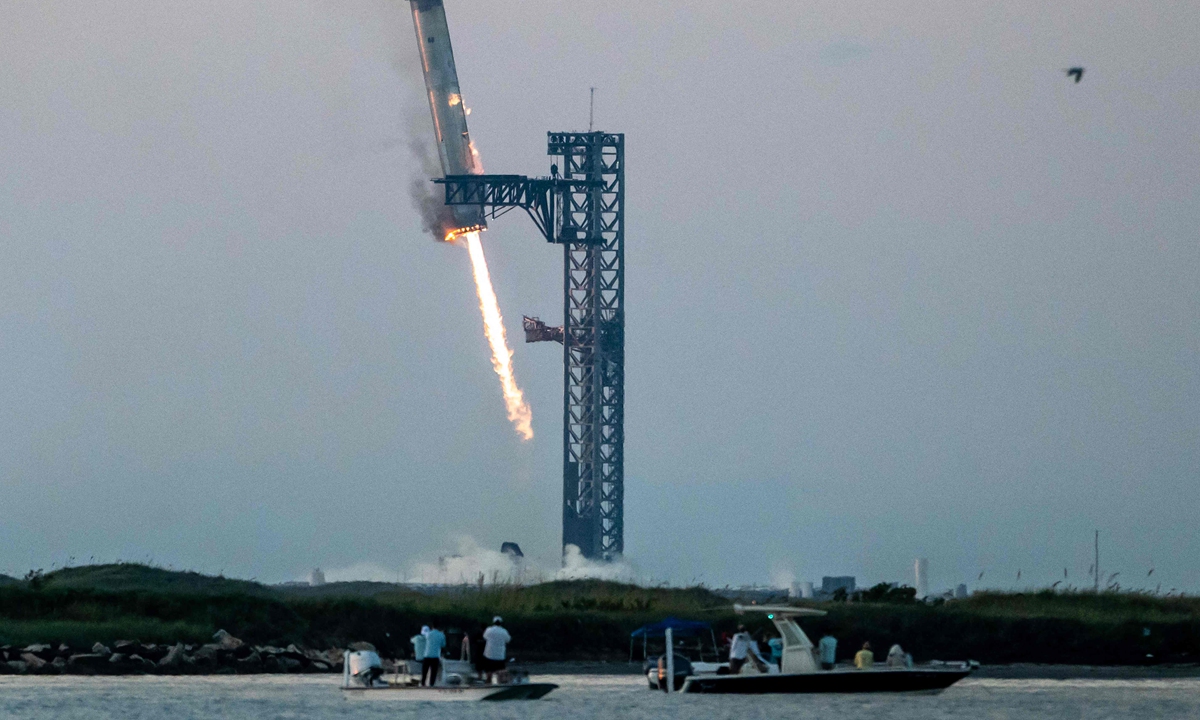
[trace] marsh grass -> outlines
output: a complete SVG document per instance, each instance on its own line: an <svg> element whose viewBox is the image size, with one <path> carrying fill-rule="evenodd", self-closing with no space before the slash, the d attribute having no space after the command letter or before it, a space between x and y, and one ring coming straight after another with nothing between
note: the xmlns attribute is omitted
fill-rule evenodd
<svg viewBox="0 0 1200 720"><path fill-rule="evenodd" d="M273 586L136 565L77 567L43 575L36 581L0 586L0 645L50 642L88 648L94 641L202 642L220 627L252 643L332 647L367 639L392 656L407 654L409 637L423 624L434 623L451 632L453 644L463 632L476 632L498 613L516 639L513 649L522 659L627 659L631 630L669 615L710 621L719 635L744 621L752 631L767 630L767 619L752 614L735 618L729 601L705 588L649 587L593 580L560 581L527 585L502 583L427 590L383 583L335 583L315 588ZM935 607L913 602L819 603L828 614L802 624L813 640L828 632L839 638L839 653L848 656L867 639L880 648L898 642L919 659L975 659L980 661L1106 664L1193 662L1200 658L1200 599L1131 592L1093 593L1042 591L1029 593L982 593Z"/></svg>
<svg viewBox="0 0 1200 720"><path fill-rule="evenodd" d="M112 621L34 620L14 620L0 619L0 642L20 646L43 642L64 643L80 652L87 652L96 641L111 642L118 639L136 639L146 643L207 643L213 631L204 625L179 621L166 622L150 618L126 617Z"/></svg>

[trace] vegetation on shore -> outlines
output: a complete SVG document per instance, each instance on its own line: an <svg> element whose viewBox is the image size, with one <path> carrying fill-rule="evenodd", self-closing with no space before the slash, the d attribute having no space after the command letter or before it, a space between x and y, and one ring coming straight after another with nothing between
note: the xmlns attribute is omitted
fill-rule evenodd
<svg viewBox="0 0 1200 720"><path fill-rule="evenodd" d="M712 622L718 636L744 622L753 630L768 629L765 617L734 615L729 600L707 589L647 587L592 580L453 588L436 594L388 583L334 583L319 587L274 586L129 564L71 568L0 585L0 645L18 646L36 642L82 647L124 639L152 643L204 643L220 628L253 644L320 648L343 647L354 641L371 641L386 655L403 656L409 653L408 638L432 620L446 629L473 632L499 613L514 636L513 653L526 660L628 659L631 630L669 615ZM984 593L934 606L913 602L906 593L881 594L876 602L820 602L827 615L803 623L813 640L827 632L839 638L839 655L849 656L866 639L883 648L898 642L919 660L968 658L990 663L1156 664L1166 662L1196 662L1200 657L1200 599L1131 593L1064 593L1051 591L1030 593Z"/></svg>

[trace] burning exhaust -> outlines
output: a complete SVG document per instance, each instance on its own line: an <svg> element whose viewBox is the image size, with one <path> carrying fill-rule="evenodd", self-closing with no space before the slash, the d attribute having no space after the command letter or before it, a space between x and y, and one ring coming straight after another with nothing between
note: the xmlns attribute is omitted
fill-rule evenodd
<svg viewBox="0 0 1200 720"><path fill-rule="evenodd" d="M516 382L512 366L512 352L508 346L503 321L482 248L479 230L468 230L455 235L455 239L460 238L465 242L470 257L485 334L490 347L493 367L500 381L508 418L523 441L531 440L533 436L531 409L525 400L521 389Z"/></svg>

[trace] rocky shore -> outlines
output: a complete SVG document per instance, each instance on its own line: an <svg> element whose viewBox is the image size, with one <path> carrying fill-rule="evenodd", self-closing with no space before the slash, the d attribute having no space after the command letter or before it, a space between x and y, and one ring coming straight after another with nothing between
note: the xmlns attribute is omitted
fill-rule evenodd
<svg viewBox="0 0 1200 720"><path fill-rule="evenodd" d="M19 648L8 645L0 647L0 674L73 674L90 675L179 674L341 673L345 648L319 650L289 645L285 648L250 645L220 629L214 636L211 643L192 645L143 644L136 641L118 640L110 647L98 642L86 650L64 645L33 644ZM355 643L350 649L375 649L368 643Z"/></svg>

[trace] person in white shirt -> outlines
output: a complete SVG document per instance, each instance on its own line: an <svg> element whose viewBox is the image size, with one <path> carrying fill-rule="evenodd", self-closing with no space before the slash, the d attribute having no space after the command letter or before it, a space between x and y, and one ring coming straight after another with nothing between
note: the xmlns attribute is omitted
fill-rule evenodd
<svg viewBox="0 0 1200 720"><path fill-rule="evenodd" d="M492 682L493 674L504 670L506 666L507 646L512 639L509 633L501 625L502 620L501 616L495 616L491 625L482 633L485 645L480 662L480 670L486 673L488 683Z"/></svg>
<svg viewBox="0 0 1200 720"><path fill-rule="evenodd" d="M751 647L752 638L746 630L745 626L738 624L737 632L731 639L729 655L729 673L735 675L740 673L742 666L746 663Z"/></svg>

